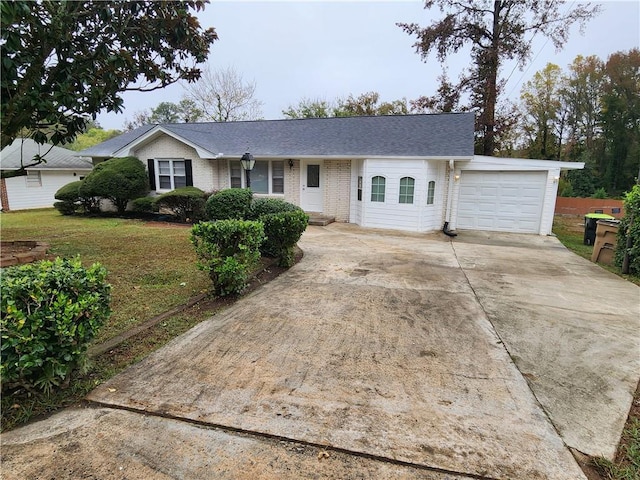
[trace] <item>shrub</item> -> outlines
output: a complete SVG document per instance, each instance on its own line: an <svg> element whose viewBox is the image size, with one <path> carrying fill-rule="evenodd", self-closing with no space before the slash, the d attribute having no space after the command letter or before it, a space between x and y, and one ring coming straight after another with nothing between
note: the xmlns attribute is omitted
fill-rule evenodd
<svg viewBox="0 0 640 480"><path fill-rule="evenodd" d="M78 257L69 261L58 258L53 261L44 261L5 269L0 282L1 300L0 331L2 337L0 375L3 390L16 386L35 387L47 391L66 380L74 369L83 364L88 343L109 316L110 287L105 281L107 272L101 265L95 264L88 268L83 267Z"/></svg>
<svg viewBox="0 0 640 480"><path fill-rule="evenodd" d="M149 190L148 178L144 165L136 157L111 158L96 165L90 174L84 179L80 188L80 195L84 197L100 197L110 200L115 206L119 214L123 214L129 201L146 195Z"/></svg>
<svg viewBox="0 0 640 480"><path fill-rule="evenodd" d="M241 293L246 286L249 274L256 265L260 257L259 248L264 239L263 223L259 222L229 219L212 222L203 222L193 226L191 240L194 245L198 259L198 268L208 272L214 286L214 290L217 295L222 296Z"/></svg>
<svg viewBox="0 0 640 480"><path fill-rule="evenodd" d="M58 202L54 202L53 206L63 215L73 215L76 211L78 207L75 203L66 201L60 201Z"/></svg>
<svg viewBox="0 0 640 480"><path fill-rule="evenodd" d="M158 211L158 207L155 202L156 198L154 197L144 196L146 197L141 197L137 198L132 201L132 210L135 212L145 213L156 212Z"/></svg>
<svg viewBox="0 0 640 480"><path fill-rule="evenodd" d="M640 275L640 185L635 185L630 192L625 194L624 203L625 215L621 220L617 235L615 257L615 262L618 267L622 267L624 261L625 253L628 253L629 261L629 273L635 275ZM629 241L629 246L626 245Z"/></svg>
<svg viewBox="0 0 640 480"><path fill-rule="evenodd" d="M56 191L54 198L60 202L54 202L54 207L63 215L71 215L75 213L80 205L80 199L79 188L83 181L75 181L65 185Z"/></svg>
<svg viewBox="0 0 640 480"><path fill-rule="evenodd" d="M294 247L307 227L309 218L301 209L296 207L295 210L280 213L268 214L261 216L259 220L263 221L266 238L261 248L261 252L265 255L275 257L279 259L279 265L287 268L293 265L294 261Z"/></svg>
<svg viewBox="0 0 640 480"><path fill-rule="evenodd" d="M160 207L166 207L172 210L178 221L185 222L189 219L193 222L199 221L204 218L204 210L206 198L203 191L195 187L190 186L188 187L182 187L163 194L156 199L156 204Z"/></svg>
<svg viewBox="0 0 640 480"><path fill-rule="evenodd" d="M606 188L600 187L591 195L591 198L600 199L606 199L607 197L607 193L605 189Z"/></svg>
<svg viewBox="0 0 640 480"><path fill-rule="evenodd" d="M207 201L205 207L207 219L213 221L217 220L236 219L246 219L252 200L252 192L248 189L231 188L219 191L211 196Z"/></svg>
<svg viewBox="0 0 640 480"><path fill-rule="evenodd" d="M252 220L258 220L262 215L269 214L280 213L288 211L298 210L300 208L295 205L279 199L271 198L255 198L251 203L250 208L247 214L247 219Z"/></svg>

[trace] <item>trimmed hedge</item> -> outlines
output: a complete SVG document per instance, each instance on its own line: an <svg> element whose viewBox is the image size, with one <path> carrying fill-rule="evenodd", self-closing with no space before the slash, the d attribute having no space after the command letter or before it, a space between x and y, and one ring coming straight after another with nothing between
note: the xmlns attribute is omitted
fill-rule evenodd
<svg viewBox="0 0 640 480"><path fill-rule="evenodd" d="M621 220L617 235L615 251L615 263L617 267L622 267L625 255L627 252L629 257L629 273L633 275L640 275L640 185L635 185L630 192L625 194L624 203L625 215ZM626 247L629 240L630 247Z"/></svg>
<svg viewBox="0 0 640 480"><path fill-rule="evenodd" d="M309 216L297 206L295 210L271 214L262 215L259 220L263 222L266 239L261 247L261 252L265 255L278 258L280 267L291 267L294 263L294 247L308 226Z"/></svg>
<svg viewBox="0 0 640 480"><path fill-rule="evenodd" d="M146 213L157 212L158 208L155 202L155 197L144 196L146 197L140 197L133 200L131 204L131 207L134 212Z"/></svg>
<svg viewBox="0 0 640 480"><path fill-rule="evenodd" d="M203 222L192 226L191 240L195 248L198 259L198 268L208 272L213 284L215 293L220 296L239 294L245 289L250 272L256 266L260 256L259 248L264 239L263 223L259 222L229 219L212 222Z"/></svg>
<svg viewBox="0 0 640 480"><path fill-rule="evenodd" d="M21 386L49 391L67 380L74 369L83 364L88 344L110 315L110 285L106 283L107 270L98 263L84 269L79 258L68 260L57 258L53 261L45 261L4 269L0 282L1 301L0 332L2 338L1 351L0 378L3 389Z"/></svg>
<svg viewBox="0 0 640 480"><path fill-rule="evenodd" d="M247 214L247 219L252 220L258 220L262 215L279 213L297 210L301 209L297 206L280 199L270 198L255 198L251 203L249 210Z"/></svg>
<svg viewBox="0 0 640 480"><path fill-rule="evenodd" d="M115 206L119 214L123 214L129 201L146 195L149 190L148 176L144 164L134 157L122 157L109 159L96 165L92 171L82 182L79 190L82 197L100 197L110 200Z"/></svg>
<svg viewBox="0 0 640 480"><path fill-rule="evenodd" d="M193 222L198 221L203 219L205 215L205 211L206 193L195 187L189 186L179 188L161 195L155 199L155 204L159 207L163 207L170 208L178 221L183 222L190 220Z"/></svg>
<svg viewBox="0 0 640 480"><path fill-rule="evenodd" d="M250 189L231 188L229 189L221 190L210 196L206 203L205 209L206 219L211 221L233 219L241 220L246 219L251 205L253 195Z"/></svg>

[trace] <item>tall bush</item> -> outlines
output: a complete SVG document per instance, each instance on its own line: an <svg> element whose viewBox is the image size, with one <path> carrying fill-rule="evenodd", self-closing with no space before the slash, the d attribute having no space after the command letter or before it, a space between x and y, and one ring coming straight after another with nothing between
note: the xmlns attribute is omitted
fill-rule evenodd
<svg viewBox="0 0 640 480"><path fill-rule="evenodd" d="M213 283L215 293L220 296L224 296L241 293L245 289L250 272L256 266L260 256L259 248L264 239L263 223L259 222L229 219L212 222L202 222L193 226L191 240L195 248L198 259L198 267L202 270L207 271Z"/></svg>
<svg viewBox="0 0 640 480"><path fill-rule="evenodd" d="M204 209L206 198L206 193L195 187L189 186L179 188L163 194L156 198L155 202L158 207L165 207L171 209L178 221L185 222L189 219L195 222L203 219L205 215Z"/></svg>
<svg viewBox="0 0 640 480"><path fill-rule="evenodd" d="M266 214L261 216L259 220L263 222L266 239L261 247L261 252L265 255L278 258L280 266L288 268L294 264L294 247L308 226L309 217L301 209L296 207L296 209L279 213Z"/></svg>
<svg viewBox="0 0 640 480"><path fill-rule="evenodd" d="M47 391L65 381L75 368L83 364L88 344L109 316L110 287L106 282L106 269L98 264L83 268L79 258L68 260L58 258L53 261L46 261L4 269L0 281L1 302L0 331L2 342L0 349L0 378L3 390L17 386L34 387Z"/></svg>
<svg viewBox="0 0 640 480"><path fill-rule="evenodd" d="M96 165L92 171L83 181L79 190L82 197L100 197L110 200L116 208L119 214L123 214L129 201L147 194L149 190L148 177L144 166L135 156L109 159Z"/></svg>
<svg viewBox="0 0 640 480"><path fill-rule="evenodd" d="M206 218L211 221L231 219L246 219L252 202L252 193L250 189L231 188L229 189L221 190L210 196L206 203L205 209L206 211Z"/></svg>
<svg viewBox="0 0 640 480"><path fill-rule="evenodd" d="M629 273L635 275L640 275L640 185L635 185L630 192L625 194L624 203L625 215L621 220L617 235L615 257L615 264L622 269L625 257L625 253L628 254L628 261Z"/></svg>

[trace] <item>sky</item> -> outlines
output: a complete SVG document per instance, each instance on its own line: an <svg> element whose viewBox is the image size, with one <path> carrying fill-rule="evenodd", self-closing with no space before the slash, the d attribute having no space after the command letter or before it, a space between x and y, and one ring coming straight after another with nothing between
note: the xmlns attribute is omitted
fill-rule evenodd
<svg viewBox="0 0 640 480"><path fill-rule="evenodd" d="M442 67L433 54L425 63L412 45L415 40L396 26L397 22L427 25L440 17L439 9L425 10L423 2L418 0L378 1L240 1L213 0L198 16L203 27L215 27L219 37L212 47L208 62L215 68L233 67L246 80L255 82L257 87L255 97L262 102L262 116L266 119L283 118L282 111L304 98L333 100L372 91L379 92L382 102L404 98L408 100L435 93ZM540 35L533 38L531 59L522 71L513 64L504 64L501 78L510 77L504 91L510 99L518 100L522 85L550 61L565 69L577 55L596 55L605 61L611 53L640 47L640 2L636 0L595 2L602 4L602 12L588 23L581 35L577 26L572 27L569 40L559 53L550 41ZM132 118L135 112L152 108L164 101L178 102L184 95L182 84L174 84L164 89L152 92L128 92L124 94L124 113L105 113L98 115L97 121L105 129L122 129L124 122ZM448 76L453 80L469 63L468 49L447 59ZM567 2L567 7L579 2Z"/></svg>

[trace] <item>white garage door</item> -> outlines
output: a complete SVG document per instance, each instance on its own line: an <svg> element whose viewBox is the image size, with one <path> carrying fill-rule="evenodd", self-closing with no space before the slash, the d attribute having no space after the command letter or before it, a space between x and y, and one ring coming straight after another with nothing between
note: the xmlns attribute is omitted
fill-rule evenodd
<svg viewBox="0 0 640 480"><path fill-rule="evenodd" d="M467 172L463 171L461 175L456 228L463 229L514 232L521 233L538 233L539 229L546 184L547 172Z"/></svg>

